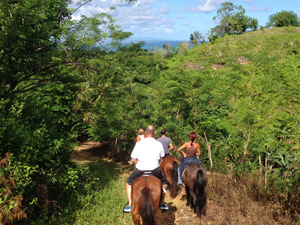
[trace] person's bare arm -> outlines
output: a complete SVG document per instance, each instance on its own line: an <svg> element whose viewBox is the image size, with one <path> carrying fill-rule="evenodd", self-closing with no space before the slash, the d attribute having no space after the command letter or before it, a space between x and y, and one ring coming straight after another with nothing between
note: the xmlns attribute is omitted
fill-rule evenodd
<svg viewBox="0 0 300 225"><path fill-rule="evenodd" d="M169 151L172 151L174 148L175 147L171 144L169 144Z"/></svg>
<svg viewBox="0 0 300 225"><path fill-rule="evenodd" d="M186 155L184 151L182 150L187 147L186 146L187 143L184 143L182 146L177 149L177 151L185 157L186 157Z"/></svg>
<svg viewBox="0 0 300 225"><path fill-rule="evenodd" d="M197 144L196 149L196 155L199 156L200 156L201 153L200 150L199 144Z"/></svg>
<svg viewBox="0 0 300 225"><path fill-rule="evenodd" d="M160 157L159 162L160 163L164 160L162 159L164 158Z"/></svg>
<svg viewBox="0 0 300 225"><path fill-rule="evenodd" d="M141 137L139 136L136 137L136 142L139 142L141 139Z"/></svg>
<svg viewBox="0 0 300 225"><path fill-rule="evenodd" d="M135 164L137 164L138 160L133 158L131 158L131 162Z"/></svg>

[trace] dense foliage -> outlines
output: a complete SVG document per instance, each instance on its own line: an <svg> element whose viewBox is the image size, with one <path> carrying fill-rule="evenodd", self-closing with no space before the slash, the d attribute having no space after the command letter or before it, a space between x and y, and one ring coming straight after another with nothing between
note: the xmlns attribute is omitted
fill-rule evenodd
<svg viewBox="0 0 300 225"><path fill-rule="evenodd" d="M77 136L81 134L85 125L82 121L84 112L79 106L79 94L85 79L84 75L87 70L93 70L89 65L88 61L93 55L92 47L97 43L101 43L105 38L110 38L113 47L119 46L119 41L131 34L122 32L119 27L114 25L111 16L103 13L90 18L83 17L80 21L71 21L72 11L68 8L70 1L66 0L43 1L35 0L25 0L23 1L0 1L1 28L0 37L0 91L0 152L3 160L9 160L9 164L1 161L1 178L6 184L0 189L1 211L1 223L9 223L27 216L29 220L44 220L68 201L79 182L84 170L76 167L70 160L70 155ZM24 205L25 212L19 210L20 205ZM92 51L84 53L84 50Z"/></svg>
<svg viewBox="0 0 300 225"><path fill-rule="evenodd" d="M201 158L208 168L234 174L239 177L249 173L265 179L265 188L270 187L289 196L300 191L297 183L300 159L299 150L300 98L298 88L300 84L300 37L298 28L287 27L244 33L248 28L256 29L257 21L244 15L245 10L230 3L224 3L218 11L218 25L215 29L217 36L225 36L208 43L197 44L203 37L196 31L191 38L196 43L190 50L189 43L181 43L176 49L166 45L162 50L146 51L142 49L143 42L121 47L120 41L130 36L129 32L123 32L110 15L102 13L89 18L84 16L78 21L71 20L73 10L68 8L69 0L25 0L0 2L0 152L2 160L0 173L3 186L0 190L1 223L10 223L19 219L26 222L33 221L41 224L50 217L55 217L62 212L65 206L76 205L77 193L88 178L88 168L75 166L70 157L73 147L80 140L93 140L108 144L106 150L126 159L132 148L137 129L153 123L157 129L166 128L176 147L187 141L188 133L196 130L202 151ZM237 36L223 34L242 34Z"/></svg>
<svg viewBox="0 0 300 225"><path fill-rule="evenodd" d="M217 15L213 19L217 22L217 26L213 27L211 30L209 39L213 39L217 37L221 37L225 35L226 34L240 34L246 31L247 30L256 30L258 26L258 22L257 19L253 18L250 17L245 15L245 9L241 6L235 6L233 3L229 2L224 2L226 3L222 3L220 7L217 11Z"/></svg>
<svg viewBox="0 0 300 225"><path fill-rule="evenodd" d="M298 26L300 25L300 21L297 15L297 14L292 11L282 11L277 13L269 15L269 20L267 24L268 27L275 27L292 26Z"/></svg>

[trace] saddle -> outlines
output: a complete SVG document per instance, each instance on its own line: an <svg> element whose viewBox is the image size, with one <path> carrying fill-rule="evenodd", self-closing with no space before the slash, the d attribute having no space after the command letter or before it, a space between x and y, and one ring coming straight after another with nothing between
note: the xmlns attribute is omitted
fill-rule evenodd
<svg viewBox="0 0 300 225"><path fill-rule="evenodd" d="M180 165L183 167L183 168L182 172L180 174L181 178L187 166L193 163L202 164L201 160L196 159L193 157L189 157L191 158Z"/></svg>
<svg viewBox="0 0 300 225"><path fill-rule="evenodd" d="M141 171L143 177L144 176L154 176L153 171L152 170L148 170L146 171Z"/></svg>

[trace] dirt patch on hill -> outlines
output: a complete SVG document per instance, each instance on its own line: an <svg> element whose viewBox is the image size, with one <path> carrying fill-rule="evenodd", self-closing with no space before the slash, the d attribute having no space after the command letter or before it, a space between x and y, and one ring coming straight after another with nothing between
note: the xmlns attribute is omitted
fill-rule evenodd
<svg viewBox="0 0 300 225"><path fill-rule="evenodd" d="M203 67L203 63L199 62L194 63L190 62L187 63L182 66L183 69L196 70L200 69L198 68L202 69L205 67Z"/></svg>
<svg viewBox="0 0 300 225"><path fill-rule="evenodd" d="M212 69L217 70L226 68L225 67L225 63L215 63L217 64L213 64L211 65Z"/></svg>

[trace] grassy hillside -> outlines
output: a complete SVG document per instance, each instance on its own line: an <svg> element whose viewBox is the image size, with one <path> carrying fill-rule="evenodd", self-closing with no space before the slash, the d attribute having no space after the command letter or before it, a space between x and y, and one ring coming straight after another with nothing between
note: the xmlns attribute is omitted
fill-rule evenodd
<svg viewBox="0 0 300 225"><path fill-rule="evenodd" d="M177 130L181 126L183 130L196 130L200 135L204 162L208 163L207 150L211 147L214 167L227 172L233 171L236 175L241 176L246 172L257 173L261 179L266 176L266 185L270 184L283 192L299 192L299 188L296 184L298 179L300 156L300 144L299 140L300 126L300 96L299 92L300 80L300 28L292 27L285 27L264 30L229 36L195 47L184 55L178 55L168 60L168 69L161 72L161 77L159 87L160 95L172 101L173 114L176 121ZM172 97L172 93L176 93L176 97Z"/></svg>
<svg viewBox="0 0 300 225"><path fill-rule="evenodd" d="M298 53L300 45L299 40L300 28L296 27L285 27L283 28L278 28L268 29L244 33L241 35L234 35L228 36L218 39L213 42L204 43L202 46L198 45L191 50L184 58L183 62L200 62L204 65L203 69L209 69L211 63L225 63L229 67L235 66L239 64L239 57L247 57L255 65L259 59L258 54L262 54L264 52L268 52L267 56L271 58L284 58ZM176 58L172 59L176 61Z"/></svg>

